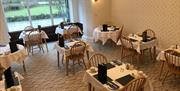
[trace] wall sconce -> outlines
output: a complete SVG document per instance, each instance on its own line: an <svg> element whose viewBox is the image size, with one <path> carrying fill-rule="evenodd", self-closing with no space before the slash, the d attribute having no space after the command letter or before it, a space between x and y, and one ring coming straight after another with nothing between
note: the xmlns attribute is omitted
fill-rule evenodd
<svg viewBox="0 0 180 91"><path fill-rule="evenodd" d="M92 0L94 3L98 1L99 0Z"/></svg>
<svg viewBox="0 0 180 91"><path fill-rule="evenodd" d="M94 0L94 2L97 2L99 0Z"/></svg>

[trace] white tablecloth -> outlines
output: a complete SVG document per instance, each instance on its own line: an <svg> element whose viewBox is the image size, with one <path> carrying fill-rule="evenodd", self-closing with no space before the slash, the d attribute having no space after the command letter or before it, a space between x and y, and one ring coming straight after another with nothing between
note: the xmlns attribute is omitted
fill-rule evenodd
<svg viewBox="0 0 180 91"><path fill-rule="evenodd" d="M80 32L82 35L81 29L79 27L75 26L65 26L64 29L62 29L59 27L56 28L55 33L58 34L58 33L63 35L64 34L71 34L75 32ZM70 27L71 27L71 28L70 29Z"/></svg>
<svg viewBox="0 0 180 91"><path fill-rule="evenodd" d="M28 32L22 31L20 34L19 39L23 39L24 41L28 41L28 36L30 32L29 30ZM46 33L42 30L41 30L40 34L41 32L41 37L44 39L49 39L49 38ZM31 34L39 34L39 32L34 32Z"/></svg>
<svg viewBox="0 0 180 91"><path fill-rule="evenodd" d="M14 76L18 79L19 84L15 86L9 87L11 88L6 89L6 85L4 76L3 75L3 80L0 81L0 91L22 91L22 87L20 79L21 80L25 79L24 78L22 75L17 72L14 72Z"/></svg>
<svg viewBox="0 0 180 91"><path fill-rule="evenodd" d="M133 37L131 33L128 37L129 38L136 40L138 40L136 42L132 42L134 50L135 48L137 52L140 53L141 53L141 49L142 50L153 47L158 45L158 40L156 39L154 39L150 41L146 42L142 42L142 37L137 36L139 35L133 35ZM117 45L121 45L122 44L120 40L118 40Z"/></svg>
<svg viewBox="0 0 180 91"><path fill-rule="evenodd" d="M67 60L65 59L66 57L66 56L70 55L70 51L71 47L72 46L78 41L73 41L75 42L71 42L64 44L66 45L70 48L68 49L63 48L65 47L61 47L58 45L58 41L56 44L55 42L54 49L55 49L59 52L60 58L61 60L64 54L64 60ZM93 52L94 51L92 47L88 44L86 43L87 44L86 49L86 51Z"/></svg>
<svg viewBox="0 0 180 91"><path fill-rule="evenodd" d="M96 43L98 40L102 41L103 46L104 45L108 39L112 39L116 44L117 42L117 40L120 30L112 31L112 29L107 29L111 31L102 32L101 29L102 31L101 27L98 27L94 29L93 34L93 38Z"/></svg>
<svg viewBox="0 0 180 91"><path fill-rule="evenodd" d="M6 69L10 67L11 65L11 64L15 63L19 64L23 64L23 62L27 56L28 55L26 49L25 50L24 46L17 44L19 50L13 53L10 53L10 49L9 45L8 45L4 47L0 47L0 54L1 52L0 59L0 63L2 66L3 67Z"/></svg>
<svg viewBox="0 0 180 91"><path fill-rule="evenodd" d="M156 58L156 60L161 61L165 61L166 60L165 55L164 55L166 50L173 50L180 53L180 46L179 44L177 48L175 48L174 44L173 46L172 46L169 48L160 52ZM180 66L180 62L175 62L176 64L174 65L179 66Z"/></svg>
<svg viewBox="0 0 180 91"><path fill-rule="evenodd" d="M111 78L115 84L117 84L119 87L119 89L114 91L119 91L125 87L121 84L115 81L117 79L125 76L130 74L131 75L136 78L142 77L142 76L146 78L147 78L145 85L146 89L147 87L147 85L150 89L151 88L151 90L149 89L147 90L149 91L152 91L151 85L150 87L149 81L147 77L142 71L134 70L127 70L125 64L124 64L120 66L115 65L117 66L108 70L107 71L107 76ZM91 73L90 70L87 70L85 73L83 81L86 83L91 83L93 87L96 87L94 88L98 91L113 91L115 90L111 90L109 86L105 84L100 83L95 77L92 77L97 74L97 72L95 73ZM148 91L146 90L144 90L146 91ZM97 71L97 68L96 69Z"/></svg>

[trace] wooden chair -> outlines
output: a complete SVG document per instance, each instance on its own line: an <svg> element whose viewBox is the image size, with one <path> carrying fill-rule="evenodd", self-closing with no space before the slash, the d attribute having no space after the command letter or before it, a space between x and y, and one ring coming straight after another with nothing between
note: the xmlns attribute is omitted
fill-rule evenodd
<svg viewBox="0 0 180 91"><path fill-rule="evenodd" d="M124 25L122 25L122 26L119 33L117 39L117 43L119 41L122 36L123 28L124 30Z"/></svg>
<svg viewBox="0 0 180 91"><path fill-rule="evenodd" d="M68 70L69 60L72 60L73 62L73 72L75 73L75 68L74 67L75 63L74 62L77 61L78 61L79 65L80 63L81 58L83 61L83 63L86 69L86 65L84 59L84 54L86 47L86 43L82 41L78 41L80 42L76 42L71 48L70 51L70 55L68 56L66 56L66 72L68 76Z"/></svg>
<svg viewBox="0 0 180 91"><path fill-rule="evenodd" d="M71 37L74 38L80 38L79 29L79 27L75 25L71 25L68 30L73 31L71 34Z"/></svg>
<svg viewBox="0 0 180 91"><path fill-rule="evenodd" d="M155 37L155 32L154 31L150 29L146 29L145 31L147 32L147 36L152 37L150 38L155 38L156 36Z"/></svg>
<svg viewBox="0 0 180 91"><path fill-rule="evenodd" d="M179 53L173 54L167 51L165 51L165 55L166 61L165 61L168 67L168 69L162 82L162 84L163 84L169 72L176 75L180 75L180 66L176 64L180 64L180 54ZM176 55L177 54L179 55Z"/></svg>
<svg viewBox="0 0 180 91"><path fill-rule="evenodd" d="M125 58L131 57L129 58L131 58L131 62L132 64L132 60L134 56L138 54L136 50L134 48L131 40L128 38L124 36L122 36L122 38L120 40L122 44L121 51L121 60Z"/></svg>
<svg viewBox="0 0 180 91"><path fill-rule="evenodd" d="M63 34L64 40L68 40L72 39L71 34L67 33L68 34ZM66 29L66 31L67 31L67 30Z"/></svg>
<svg viewBox="0 0 180 91"><path fill-rule="evenodd" d="M33 56L33 52L34 46L38 46L40 50L42 50L44 54L43 43L41 35L41 32L40 34L38 30L32 30L34 31L30 31L30 33L28 35L28 48L30 53L31 51ZM35 33L37 34L34 34Z"/></svg>
<svg viewBox="0 0 180 91"><path fill-rule="evenodd" d="M98 64L107 63L108 63L108 62L107 58L103 55L99 53L95 53L97 54L92 55L89 60L89 68L92 67L98 67ZM95 91L95 89L92 85L92 90ZM90 88L91 90L91 87Z"/></svg>
<svg viewBox="0 0 180 91"><path fill-rule="evenodd" d="M34 27L31 26L27 26L23 29L26 31L34 30Z"/></svg>
<svg viewBox="0 0 180 91"><path fill-rule="evenodd" d="M147 36L153 39L153 38L156 38L155 32L152 29L146 29L144 32L147 32ZM156 49L154 49L154 55L152 56L152 48L144 49L144 50L142 50L143 53L142 54L144 53L144 51L149 50L150 56L152 60L152 58L154 58L154 59L157 58L155 57L156 56ZM154 61L156 61L154 60ZM154 57L153 57L154 56Z"/></svg>
<svg viewBox="0 0 180 91"><path fill-rule="evenodd" d="M98 64L107 63L108 62L106 57L103 55L99 53L98 53L94 54L94 55L90 57L89 61L89 65L90 67L95 66L93 67L98 67Z"/></svg>
<svg viewBox="0 0 180 91"><path fill-rule="evenodd" d="M130 82L126 85L125 86L121 91L144 91L144 85L146 81L146 78L139 78L135 79Z"/></svg>

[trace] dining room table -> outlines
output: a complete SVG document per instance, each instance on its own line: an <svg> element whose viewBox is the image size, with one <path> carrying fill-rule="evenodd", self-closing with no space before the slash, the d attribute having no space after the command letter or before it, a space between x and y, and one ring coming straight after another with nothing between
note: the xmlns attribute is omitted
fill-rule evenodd
<svg viewBox="0 0 180 91"><path fill-rule="evenodd" d="M149 48L153 48L153 59L154 63L156 59L156 48L158 44L158 40L155 36L154 38L148 37L147 40L149 41L143 42L143 38L142 35L137 33L138 34L131 33L133 34L129 34L127 37L132 41L133 48L138 52L136 53L142 54L142 51ZM117 45L122 45L121 40L118 40Z"/></svg>
<svg viewBox="0 0 180 91"><path fill-rule="evenodd" d="M56 28L55 33L58 34L64 35L65 34L70 34L78 32L81 34L83 34L81 30L78 26L68 25L69 26L64 26L64 29L60 29L62 28L59 26Z"/></svg>
<svg viewBox="0 0 180 91"><path fill-rule="evenodd" d="M26 50L23 45L17 44L17 46L18 50L16 52L12 53L11 52L10 47L11 46L7 45L0 46L0 62L1 66L5 69L9 68L11 65L15 63L24 65L24 60L27 58L28 54Z"/></svg>
<svg viewBox="0 0 180 91"><path fill-rule="evenodd" d="M161 62L160 72L159 75L159 79L160 79L163 72L163 71L165 64L166 60L165 56L165 52L168 52L172 54L180 57L180 45L173 45L168 48L164 50L160 51L156 58L156 60ZM180 66L180 62L179 61L177 62L172 62L175 63L176 66Z"/></svg>
<svg viewBox="0 0 180 91"><path fill-rule="evenodd" d="M82 40L76 40L74 39L66 41L65 42L64 46L65 45L64 47L59 46L59 42L56 42L54 46L54 49L58 50L57 51L57 59L58 67L60 67L60 59L63 65L63 61L67 61L66 59L67 58L65 57L70 55L70 50L71 48L76 42L81 41L85 42L86 44L85 52L88 60L89 60L89 52L94 52L94 51L91 45L90 45L86 42L81 39ZM66 67L68 65L67 62L66 63ZM66 70L67 72L67 69Z"/></svg>
<svg viewBox="0 0 180 91"><path fill-rule="evenodd" d="M102 41L103 46L107 41L109 39L110 39L114 42L117 43L117 39L120 31L119 28L120 27L112 26L107 27L107 31L103 31L103 30L102 26L99 26L95 28L93 32L93 38L94 42L97 42L98 40Z"/></svg>
<svg viewBox="0 0 180 91"><path fill-rule="evenodd" d="M37 32L39 31L35 31L30 34L35 35L39 35L40 33L43 40L45 43L47 51L49 51L48 48L46 39L50 39L49 38L45 31L41 30L42 31ZM23 40L26 46L26 42L28 42L29 41L28 36L31 31L22 31L19 36L19 39L23 39Z"/></svg>
<svg viewBox="0 0 180 91"><path fill-rule="evenodd" d="M0 45L0 64L3 69L4 69L4 72L8 70L13 77L14 75L15 81L14 79L13 84L17 84L10 87L11 88L6 88L6 81L4 77L6 76L2 76L2 80L0 82L0 90L3 91L12 91L10 90L17 91L22 91L22 87L20 81L20 80L24 79L19 73L15 72L12 72L11 74L11 65L14 64L18 64L23 65L24 70L25 72L25 67L24 60L27 58L28 54L26 50L23 45L17 44L16 45L18 49L18 50L12 53L11 52L10 46L8 45Z"/></svg>
<svg viewBox="0 0 180 91"><path fill-rule="evenodd" d="M144 83L144 87L146 87L144 91L149 91L153 91L153 89L149 81L148 77L143 71L137 70L134 68L134 66L127 63L117 64L117 62L110 61L112 62L110 62L104 65L108 65L107 64L110 66L106 66L107 68L107 82L105 84L101 83L98 79L98 67L91 67L90 69L86 70L85 74L84 75L83 82L88 85L88 91L92 91L92 87L93 88L98 91L120 91L130 82L135 79L142 78L143 76L146 80L145 85ZM108 83L112 83L111 85ZM115 85L116 88L114 88ZM114 86L112 86L113 84ZM148 87L148 90L147 89Z"/></svg>

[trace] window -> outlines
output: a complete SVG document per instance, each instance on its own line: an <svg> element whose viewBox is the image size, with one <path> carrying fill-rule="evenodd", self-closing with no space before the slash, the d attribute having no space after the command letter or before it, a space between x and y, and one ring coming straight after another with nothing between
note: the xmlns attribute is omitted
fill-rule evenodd
<svg viewBox="0 0 180 91"><path fill-rule="evenodd" d="M68 1L66 0L3 0L3 4L6 18L9 29L10 32L15 31L22 30L27 26L32 25L30 26L37 27L38 25L45 26L56 25L63 21L65 19L69 19Z"/></svg>
<svg viewBox="0 0 180 91"><path fill-rule="evenodd" d="M68 11L69 13L68 9L69 11L68 7L67 3L69 3L65 0L52 0L51 4L52 2L52 14L54 18L54 24L59 24L60 22L58 21L63 21L63 19L65 19L70 16L69 15Z"/></svg>

